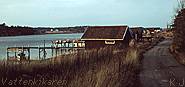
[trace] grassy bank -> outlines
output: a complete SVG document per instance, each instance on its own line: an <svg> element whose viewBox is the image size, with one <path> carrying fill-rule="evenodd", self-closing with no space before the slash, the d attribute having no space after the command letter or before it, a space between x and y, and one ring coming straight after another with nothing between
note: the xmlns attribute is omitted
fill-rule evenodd
<svg viewBox="0 0 185 87"><path fill-rule="evenodd" d="M122 50L116 49L113 47L108 47L99 49L89 50L83 50L79 52L76 54L72 54L58 57L58 58L53 61L54 60L48 60L40 62L38 61L32 61L29 65L28 63L22 64L15 64L3 62L0 63L0 72L1 72L0 76L1 80L0 86L3 87L7 87L11 86L16 87L34 87L32 86L41 87L134 87L139 86L139 81L138 74L140 71L140 67L142 59L142 54L153 47L155 45L162 40L164 39L162 38L154 38L151 42L139 43L138 42L137 47L132 47ZM16 82L14 81L17 80Z"/></svg>
<svg viewBox="0 0 185 87"><path fill-rule="evenodd" d="M153 47L155 45L163 39L161 38L153 38L155 39L151 42L147 42L138 44L137 47L132 47L122 50L116 49L112 47L108 47L99 49L89 50L85 50L81 51L76 54L72 54L64 56L58 57L55 61L51 60L44 61L40 62L38 61L34 61L29 64L28 63L22 64L14 64L10 63L8 64L5 62L0 63L0 72L2 72L0 75L1 81L0 85L6 87L10 86L17 87L25 87L23 86L29 87L28 84L31 87L35 86L38 87L134 87L139 86L139 81L138 74L140 70L140 69L142 54ZM13 82L10 80L18 80L17 82ZM36 80L36 84L34 84L35 79ZM45 83L41 83L39 82L44 82L45 80Z"/></svg>
<svg viewBox="0 0 185 87"><path fill-rule="evenodd" d="M175 17L173 25L173 35L174 33L173 43L171 47L170 48L171 52L173 53L177 60L178 61L183 64L185 64L185 36L184 38L185 32L185 19L184 21L185 17L185 8L181 8L177 13L177 15ZM184 4L183 2L182 4Z"/></svg>
<svg viewBox="0 0 185 87"><path fill-rule="evenodd" d="M60 86L69 87L130 87L134 86L134 83L136 79L136 74L139 68L139 63L138 52L136 48L132 48L121 50L115 49L112 47L106 47L108 48L104 48L97 50L97 49L79 52L79 53L66 56L59 58L53 63L53 61L44 61L40 63L33 62L29 64L5 64L1 63L0 69L1 75L0 73L1 80L5 82L3 84L1 81L1 86L9 86L13 85L15 87L23 87L24 85L29 87L28 85L32 86L41 87L62 87ZM39 84L39 81L35 84L30 84L34 81L31 80L34 80L46 81L47 84ZM17 84L11 84L10 80L16 80L16 79L20 80L21 79L20 85L19 82L14 82ZM57 81L54 83L52 85L52 81ZM23 81L25 81L25 84L23 84Z"/></svg>
<svg viewBox="0 0 185 87"><path fill-rule="evenodd" d="M180 51L176 50L174 45L173 43L170 47L170 49L169 49L171 53L176 59L178 62L184 65L185 65L185 52Z"/></svg>

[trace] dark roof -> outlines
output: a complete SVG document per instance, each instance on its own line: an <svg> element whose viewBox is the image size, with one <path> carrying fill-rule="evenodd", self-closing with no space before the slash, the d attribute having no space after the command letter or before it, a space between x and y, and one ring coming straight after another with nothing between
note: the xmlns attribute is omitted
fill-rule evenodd
<svg viewBox="0 0 185 87"><path fill-rule="evenodd" d="M161 28L159 27L153 27L149 28L144 28L147 30L161 30Z"/></svg>
<svg viewBox="0 0 185 87"><path fill-rule="evenodd" d="M163 30L159 27L152 27L150 28L145 28L145 30L149 30L150 32L154 32L156 30Z"/></svg>
<svg viewBox="0 0 185 87"><path fill-rule="evenodd" d="M90 26L92 27L88 27L86 31L82 37L81 39L83 40L84 39L88 40L95 39L123 39L126 29L127 31L128 26Z"/></svg>
<svg viewBox="0 0 185 87"><path fill-rule="evenodd" d="M136 32L141 33L142 33L144 28L142 27L133 27L129 29L134 33L138 33Z"/></svg>

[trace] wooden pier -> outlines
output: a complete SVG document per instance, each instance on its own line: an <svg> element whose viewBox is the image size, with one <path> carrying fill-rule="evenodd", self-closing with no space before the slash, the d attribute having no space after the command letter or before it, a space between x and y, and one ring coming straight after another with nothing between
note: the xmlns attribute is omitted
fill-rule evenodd
<svg viewBox="0 0 185 87"><path fill-rule="evenodd" d="M45 40L44 42L44 46L42 47L27 47L29 46L25 47L8 47L7 50L7 60L10 61L28 61L33 60L29 57L31 57L31 50L38 50L38 57L39 59L37 60L45 60L46 58L47 53L46 50L51 50L51 54L52 56L51 58L57 57L63 53L68 52L68 53L72 51L74 53L80 50L86 49L85 48L85 43L84 41L76 40L56 40L51 42L51 46L50 47L46 47L45 44ZM10 56L10 54L13 54L13 56Z"/></svg>

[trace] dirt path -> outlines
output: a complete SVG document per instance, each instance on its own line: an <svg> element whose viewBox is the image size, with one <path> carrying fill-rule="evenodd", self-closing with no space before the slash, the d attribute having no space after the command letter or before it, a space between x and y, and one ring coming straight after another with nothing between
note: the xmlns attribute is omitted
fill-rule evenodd
<svg viewBox="0 0 185 87"><path fill-rule="evenodd" d="M182 65L177 62L170 53L168 49L171 43L171 41L170 40L166 40L160 43L156 46L150 50L148 51L144 54L144 58L142 62L142 69L139 76L140 78L141 87L185 87L185 66Z"/></svg>

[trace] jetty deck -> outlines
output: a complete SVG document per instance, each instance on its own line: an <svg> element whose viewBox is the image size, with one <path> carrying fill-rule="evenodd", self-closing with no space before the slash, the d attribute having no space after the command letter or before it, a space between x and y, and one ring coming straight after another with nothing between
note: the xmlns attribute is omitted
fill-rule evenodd
<svg viewBox="0 0 185 87"><path fill-rule="evenodd" d="M22 49L71 49L69 48L74 49L84 49L84 47L8 47L7 50L11 50Z"/></svg>
<svg viewBox="0 0 185 87"><path fill-rule="evenodd" d="M46 49L47 50L50 50L51 52L52 58L55 57L56 57L63 53L68 52L73 52L71 53L78 52L80 50L81 50L85 49L85 45L84 41L72 40L65 41L59 40L55 41L52 41L52 42L51 46L45 46L45 42L44 45L42 47L38 46L30 46L14 47L8 47L7 50L7 60L16 60L17 62L18 58L21 62L21 59L28 60L30 61L31 60L30 56L31 54L31 50L38 50L38 54L39 60L43 60L46 59L47 53ZM11 55L10 57L10 54L13 54L13 56Z"/></svg>

